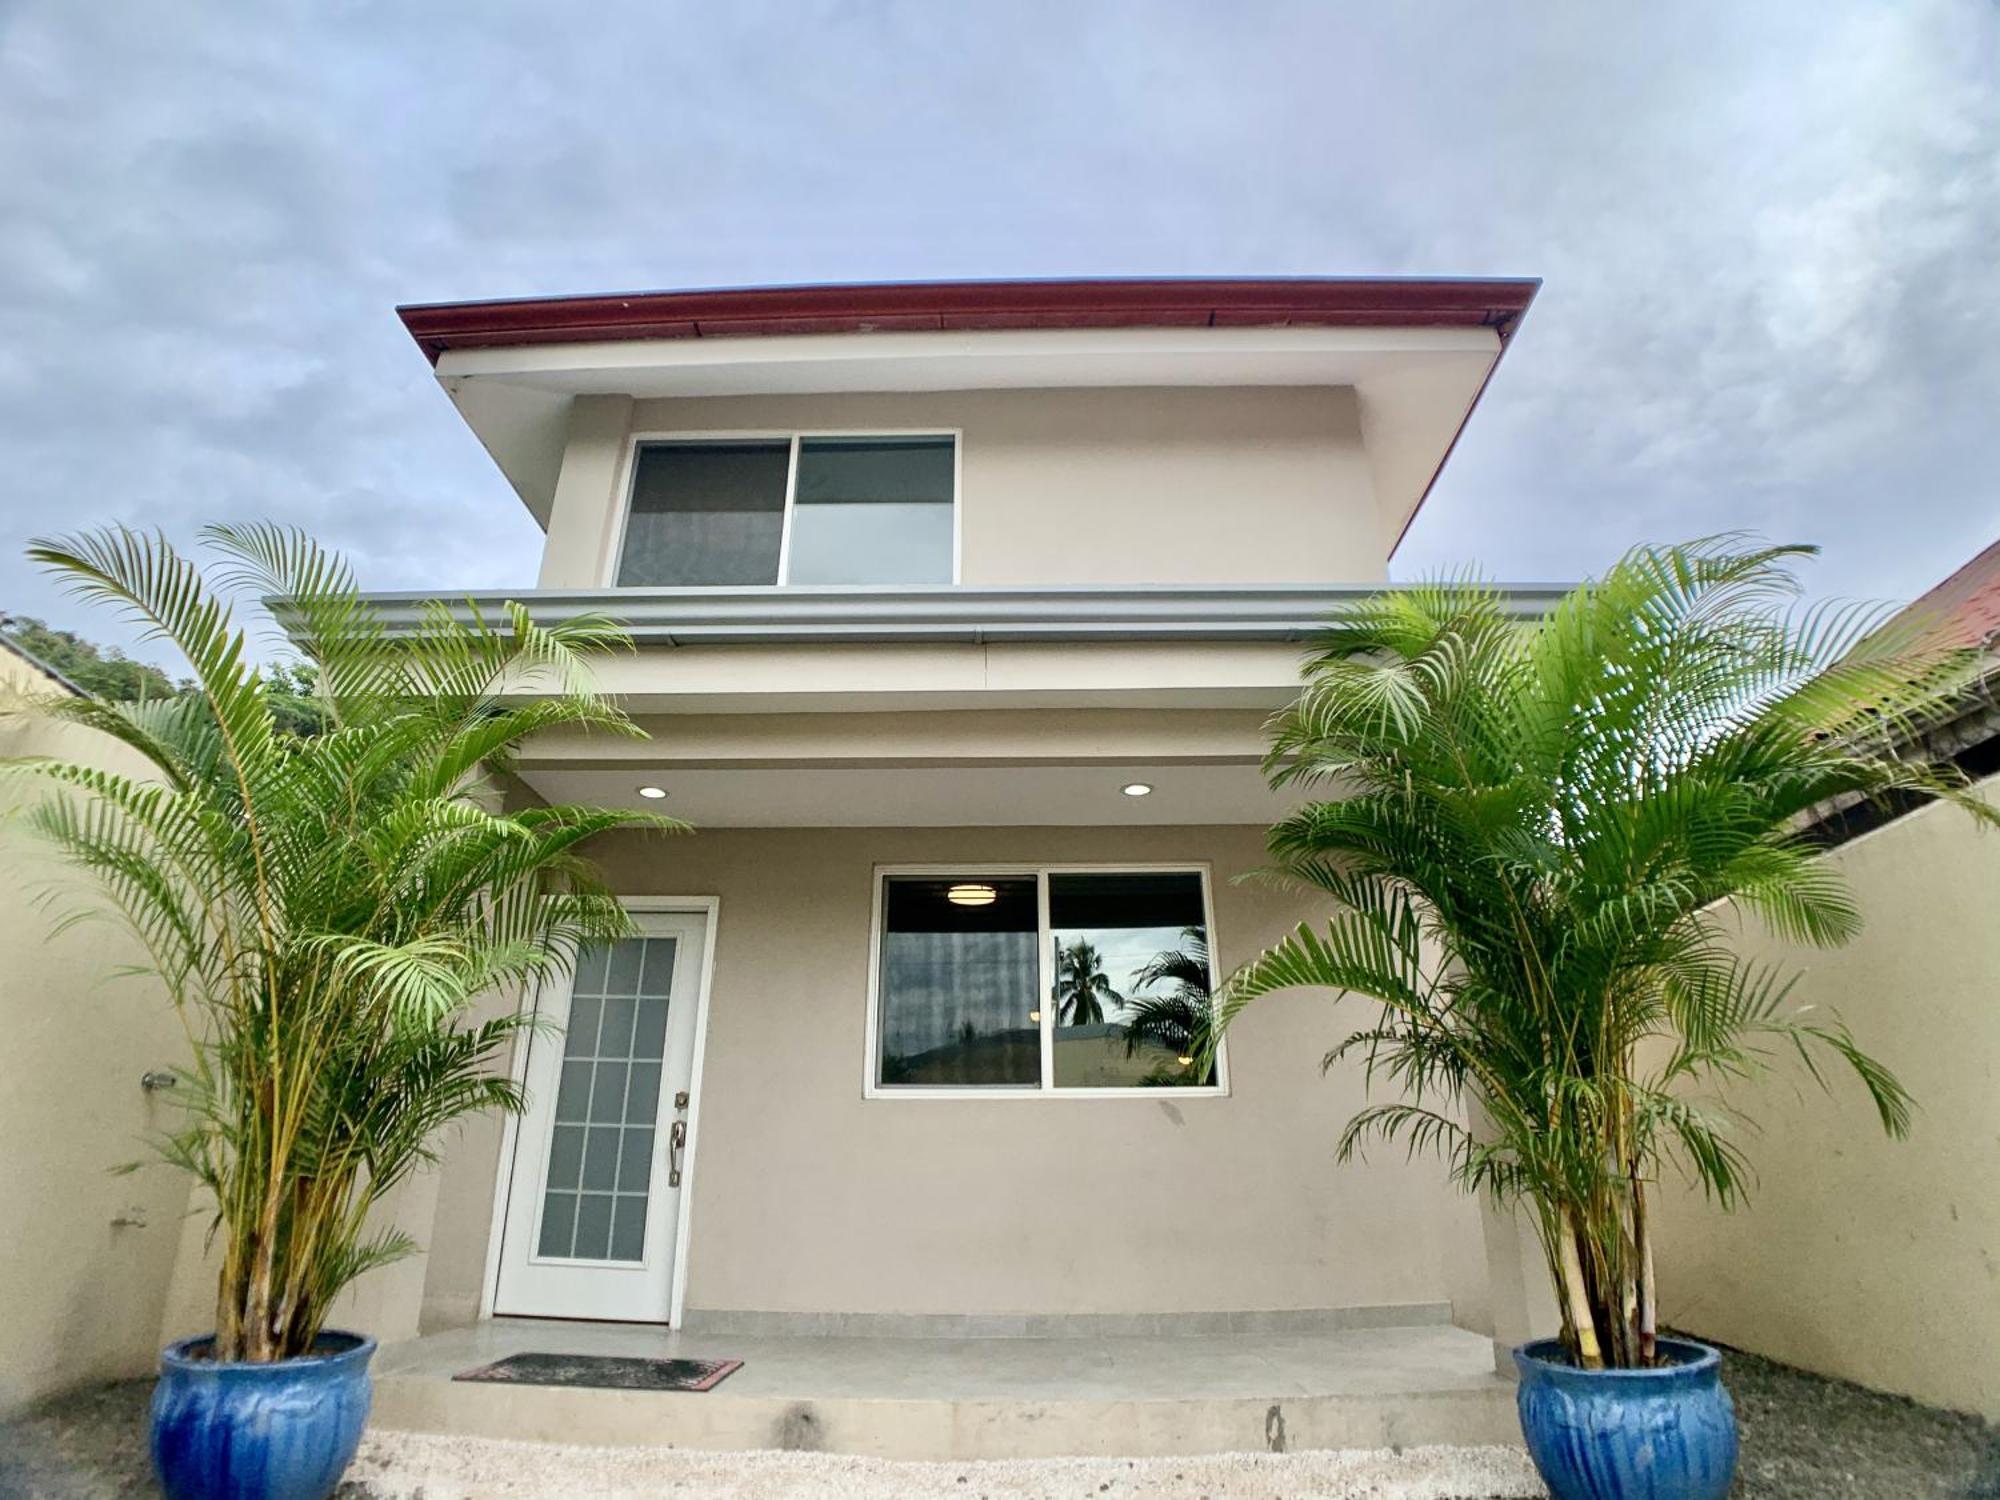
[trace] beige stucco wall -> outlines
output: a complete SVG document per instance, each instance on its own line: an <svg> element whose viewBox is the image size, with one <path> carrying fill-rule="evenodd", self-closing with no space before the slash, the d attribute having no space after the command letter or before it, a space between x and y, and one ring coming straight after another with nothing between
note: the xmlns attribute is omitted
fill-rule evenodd
<svg viewBox="0 0 2000 1500"><path fill-rule="evenodd" d="M1295 696L1303 648L1296 641L1179 641L1119 641L886 644L839 643L649 646L594 662L597 683L637 713L784 712L793 710L876 713L909 709L940 711L1046 708L1275 708Z"/></svg>
<svg viewBox="0 0 2000 1500"><path fill-rule="evenodd" d="M1849 881L1868 925L1855 943L1834 952L1797 949L1752 926L1740 943L1746 957L1806 969L1799 996L1842 1015L1863 1047L1893 1067L1921 1106L1908 1141L1886 1140L1859 1085L1838 1076L1828 1097L1792 1064L1731 1097L1763 1130L1743 1140L1761 1176L1749 1209L1726 1217L1685 1196L1664 1215L1660 1246L1663 1310L1681 1326L1825 1373L2000 1419L2000 913L2000 838L1954 809L1932 806L1827 854ZM2000 780L1989 780L1981 793L2000 802Z"/></svg>
<svg viewBox="0 0 2000 1500"><path fill-rule="evenodd" d="M585 396L574 404L541 577L542 587L588 587L607 582L628 480L625 459L631 435L806 430L961 430L961 582L970 585L1364 582L1383 579L1393 534L1377 503L1352 388L1217 387L975 391L646 400Z"/></svg>
<svg viewBox="0 0 2000 1500"><path fill-rule="evenodd" d="M112 975L139 957L136 943L117 927L95 921L52 937L53 916L32 903L48 878L67 878L18 822L11 819L0 831L0 1029L6 1039L0 1070L0 1334L0 1412L66 1387L145 1372L156 1360L161 1312L188 1194L186 1179L161 1166L121 1177L111 1169L146 1156L145 1134L175 1123L172 1107L139 1087L142 1073L182 1059L182 1033L157 983ZM0 758L53 755L135 775L144 769L139 758L103 736L15 713L25 693L47 692L52 684L0 648ZM24 789L14 782L0 796L11 809Z"/></svg>
<svg viewBox="0 0 2000 1500"><path fill-rule="evenodd" d="M1311 912L1292 896L1230 879L1261 860L1258 829L1208 828L717 830L671 841L619 839L600 851L620 890L635 895L718 895L721 907L693 1190L689 1309L933 1313L1112 1313L1368 1306L1463 1299L1474 1322L1482 1315L1477 1212L1447 1191L1437 1168L1387 1153L1373 1164L1341 1167L1331 1157L1338 1128L1362 1095L1355 1069L1322 1079L1318 1061L1343 1021L1322 997L1289 994L1262 1002L1231 1035L1231 1097L1183 1098L1136 1090L1130 1099L865 1100L862 1087L872 866L880 862L1211 860L1218 964L1233 967ZM433 1327L477 1314L500 1133L491 1124L464 1134L446 1164L431 1247L425 1319Z"/></svg>

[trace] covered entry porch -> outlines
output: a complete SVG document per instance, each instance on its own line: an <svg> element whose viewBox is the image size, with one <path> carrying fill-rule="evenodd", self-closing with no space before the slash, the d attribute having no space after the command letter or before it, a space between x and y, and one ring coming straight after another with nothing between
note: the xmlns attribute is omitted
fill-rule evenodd
<svg viewBox="0 0 2000 1500"><path fill-rule="evenodd" d="M1442 1309L1412 1308L1400 1315L1435 1319L1386 1327L1341 1327L1338 1314L1201 1325L1204 1331L982 1337L784 1334L498 1319L388 1347L378 1358L374 1424L382 1429L605 1447L670 1447L703 1450L791 1449L906 1459L982 1459L1102 1455L1128 1456L1519 1443L1512 1386L1494 1372L1488 1340L1442 1322ZM742 1368L707 1392L661 1392L464 1382L451 1377L519 1352L743 1360Z"/></svg>
<svg viewBox="0 0 2000 1500"><path fill-rule="evenodd" d="M518 768L529 789L552 800L649 800L695 825L690 837L611 837L590 851L647 923L701 912L703 958L686 993L635 963L637 1001L701 995L683 1082L660 1075L653 1112L626 1110L624 1135L651 1127L655 1183L628 1258L618 1254L623 1163L601 1254L581 1251L585 1217L550 1219L576 1163L559 1155L569 1115L464 1133L440 1173L422 1280L421 1338L384 1348L376 1421L389 1429L608 1445L777 1448L928 1458L1167 1454L1513 1441L1512 1390L1494 1371L1493 1239L1434 1164L1391 1158L1342 1168L1331 1157L1341 1124L1363 1098L1357 1071L1319 1069L1333 1027L1325 995L1274 996L1234 1029L1214 1075L1178 1077L1190 1048L1129 1049L1118 1032L1157 950L1207 945L1206 978L1224 975L1317 910L1297 894L1238 879L1264 861L1264 828L1286 808L1260 775L1262 706L1100 708L646 715L651 742L545 744ZM742 1359L743 1369L701 1394L465 1383L451 1376L520 1351ZM603 1287L608 1303L578 1315L508 1275L532 1260ZM1105 978L1092 1016L1062 1009L1072 928L1091 940ZM599 1036L563 1066L627 1067ZM1094 1046L1110 1063L1083 1078L1065 1060ZM986 978L959 983L945 962L975 964ZM641 1261L650 1279L633 1295L621 1283Z"/></svg>

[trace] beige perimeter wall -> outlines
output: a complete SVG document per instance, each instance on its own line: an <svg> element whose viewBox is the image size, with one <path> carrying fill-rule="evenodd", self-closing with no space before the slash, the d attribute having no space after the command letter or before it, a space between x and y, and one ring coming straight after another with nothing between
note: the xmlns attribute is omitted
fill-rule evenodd
<svg viewBox="0 0 2000 1500"><path fill-rule="evenodd" d="M1799 995L1843 1016L1864 1048L1894 1067L1921 1107L1908 1141L1885 1140L1862 1090L1844 1077L1825 1095L1793 1064L1730 1097L1763 1129L1744 1140L1762 1179L1748 1209L1725 1217L1691 1195L1670 1206L1660 1242L1662 1309L1679 1326L1833 1375L2000 1419L2000 837L1953 809L1934 806L1872 832L1826 856L1847 876L1868 925L1854 944L1831 952L1798 949L1752 927L1741 941L1745 956L1806 969ZM2000 801L1998 778L1983 784L1982 795Z"/></svg>
<svg viewBox="0 0 2000 1500"><path fill-rule="evenodd" d="M551 519L541 587L593 587L608 581L630 478L626 463L630 437L807 430L960 430L962 582L968 585L1195 584L1376 581L1383 579L1396 525L1379 511L1352 388L1249 388L978 391L660 400L590 397L577 400Z"/></svg>
<svg viewBox="0 0 2000 1500"><path fill-rule="evenodd" d="M162 1166L120 1177L111 1169L146 1156L145 1134L174 1123L172 1107L140 1088L141 1074L183 1058L182 1033L156 982L111 976L139 953L124 931L96 921L51 938L52 916L32 903L49 878L62 876L18 821L17 782L0 791L0 799L13 815L0 830L0 1034L5 1038L0 1077L0 1316L0 1412L73 1385L148 1372L156 1362L163 1304L188 1197L187 1180ZM144 763L116 743L93 733L17 715L25 694L47 693L53 686L9 651L0 650L0 758L53 755L137 775Z"/></svg>
<svg viewBox="0 0 2000 1500"><path fill-rule="evenodd" d="M621 891L637 895L716 895L722 901L694 1184L689 1309L933 1313L1130 1313L1366 1306L1455 1301L1469 1324L1484 1320L1484 1262L1476 1211L1446 1189L1439 1169L1386 1153L1374 1164L1342 1167L1332 1160L1337 1129L1362 1096L1353 1068L1322 1078L1318 1061L1341 1025L1366 1019L1313 995L1275 996L1247 1015L1230 1039L1231 1097L1181 1098L1141 1089L1124 1099L863 1099L871 867L878 863L1212 861L1219 966L1235 966L1312 911L1291 896L1230 880L1261 860L1259 829L1214 828L716 831L670 841L622 839L599 851ZM463 1134L444 1168L427 1267L426 1323L438 1327L477 1315L500 1134L490 1125Z"/></svg>

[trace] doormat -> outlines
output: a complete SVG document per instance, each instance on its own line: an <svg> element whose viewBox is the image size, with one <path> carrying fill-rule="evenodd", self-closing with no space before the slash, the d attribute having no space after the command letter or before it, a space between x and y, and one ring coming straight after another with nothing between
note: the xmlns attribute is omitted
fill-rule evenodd
<svg viewBox="0 0 2000 1500"><path fill-rule="evenodd" d="M528 1352L509 1356L497 1362L452 1376L455 1381L506 1383L548 1386L634 1390L703 1392L712 1388L741 1367L741 1360L625 1357Z"/></svg>

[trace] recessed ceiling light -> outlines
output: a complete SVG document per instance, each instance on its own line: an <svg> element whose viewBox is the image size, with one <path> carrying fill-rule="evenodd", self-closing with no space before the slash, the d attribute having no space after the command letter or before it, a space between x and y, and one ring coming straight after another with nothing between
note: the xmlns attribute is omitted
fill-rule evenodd
<svg viewBox="0 0 2000 1500"><path fill-rule="evenodd" d="M639 796L649 799L661 799L667 797L668 793L664 788L654 785L643 785L637 788Z"/></svg>
<svg viewBox="0 0 2000 1500"><path fill-rule="evenodd" d="M1125 784L1121 789L1122 793L1129 797L1142 797L1151 794L1153 788L1151 784L1140 782Z"/></svg>
<svg viewBox="0 0 2000 1500"><path fill-rule="evenodd" d="M972 907L992 905L997 898L997 890L990 884L962 883L950 886L945 894L951 904Z"/></svg>

